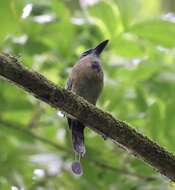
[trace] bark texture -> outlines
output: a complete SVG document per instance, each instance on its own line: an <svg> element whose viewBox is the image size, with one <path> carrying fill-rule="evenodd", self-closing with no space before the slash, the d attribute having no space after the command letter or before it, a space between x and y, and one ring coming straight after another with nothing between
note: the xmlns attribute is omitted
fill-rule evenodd
<svg viewBox="0 0 175 190"><path fill-rule="evenodd" d="M126 123L115 118L111 115L99 109L82 98L62 88L55 85L40 74L36 72L29 70L19 63L16 58L7 54L2 53L0 56L0 75L16 84L18 86L22 87L26 91L33 94L37 98L45 102L51 106L55 108L59 109L71 115L76 118L90 128L100 134L103 134L115 142L123 146L136 156L140 158L150 165L158 172L162 174L167 177L173 181L175 181L175 156L146 137L135 130Z"/></svg>

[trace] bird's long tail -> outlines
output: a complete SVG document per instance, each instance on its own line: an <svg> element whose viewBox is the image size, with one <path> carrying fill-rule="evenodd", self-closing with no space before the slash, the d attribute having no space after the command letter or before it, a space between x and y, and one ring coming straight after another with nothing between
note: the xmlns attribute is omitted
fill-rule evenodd
<svg viewBox="0 0 175 190"><path fill-rule="evenodd" d="M84 125L82 125L79 121L75 120L71 120L71 125L72 137L72 141L74 150L79 156L83 156L85 153L84 138Z"/></svg>
<svg viewBox="0 0 175 190"><path fill-rule="evenodd" d="M78 160L76 160L73 162L71 167L74 174L78 175L82 175L83 173L82 166L81 168L80 158L85 154L84 137L84 125L83 125L78 121L73 119L67 118L68 120L69 128L71 129L72 135L72 142L75 153L76 156L78 153Z"/></svg>

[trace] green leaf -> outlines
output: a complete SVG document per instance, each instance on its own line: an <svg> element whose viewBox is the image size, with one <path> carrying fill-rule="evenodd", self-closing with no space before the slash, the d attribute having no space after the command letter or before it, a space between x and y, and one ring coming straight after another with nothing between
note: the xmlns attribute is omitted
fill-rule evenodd
<svg viewBox="0 0 175 190"><path fill-rule="evenodd" d="M175 111L175 99L173 98L171 98L167 103L165 111L165 128L164 126L165 132L164 130L165 134L165 137L171 147L171 148L175 149L173 147L175 146L174 133L175 129L174 131L175 125L175 119L174 115Z"/></svg>
<svg viewBox="0 0 175 190"><path fill-rule="evenodd" d="M165 46L163 47L171 48L175 46L175 36L174 38L175 30L175 23L159 19L155 20L153 20L147 21L133 25L129 30L129 32L130 32L137 35L139 37L144 40L147 40L155 44L156 45Z"/></svg>
<svg viewBox="0 0 175 190"><path fill-rule="evenodd" d="M122 31L123 31L123 26L121 21L120 14L118 7L113 1L107 2L109 1L101 1L88 9L88 11L90 14L90 16L95 25L97 25L97 26L104 36L104 37L108 38L112 38L118 34Z"/></svg>
<svg viewBox="0 0 175 190"><path fill-rule="evenodd" d="M142 87L138 85L136 88L136 100L135 101L136 105L138 108L140 112L145 112L146 111L148 107L145 95L145 92L143 88L140 88Z"/></svg>
<svg viewBox="0 0 175 190"><path fill-rule="evenodd" d="M125 0L116 0L117 4L119 8L123 24L127 30L128 27L136 16L138 17L138 13L141 7L140 6L140 2L137 0L129 0L131 1Z"/></svg>
<svg viewBox="0 0 175 190"><path fill-rule="evenodd" d="M113 48L112 50L118 55L125 57L129 57L130 58L135 57L139 57L144 55L144 49L142 45L139 41L135 41L134 39L128 39L124 36L126 35L123 35L117 38L113 41L112 40L111 45Z"/></svg>
<svg viewBox="0 0 175 190"><path fill-rule="evenodd" d="M148 111L148 116L147 114L148 119L146 124L146 128L148 132L152 138L154 140L158 140L159 136L160 138L161 133L163 130L163 124L162 126L163 122L162 121L161 110L158 103L155 102L155 103L151 105Z"/></svg>
<svg viewBox="0 0 175 190"><path fill-rule="evenodd" d="M22 1L18 0L1 0L0 5L0 15L1 21L0 38L0 42L1 42L10 34L12 34L20 30L19 29L20 16L22 13L22 8L24 3Z"/></svg>

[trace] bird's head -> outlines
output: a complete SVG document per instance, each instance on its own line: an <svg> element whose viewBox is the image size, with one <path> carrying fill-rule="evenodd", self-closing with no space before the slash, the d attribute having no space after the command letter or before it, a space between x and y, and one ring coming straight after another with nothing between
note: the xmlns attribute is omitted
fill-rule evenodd
<svg viewBox="0 0 175 190"><path fill-rule="evenodd" d="M108 43L109 40L106 40L104 41L99 44L94 48L90 49L86 51L81 54L80 59L82 59L83 57L83 59L90 56L91 57L95 57L99 58L99 57L105 48Z"/></svg>
<svg viewBox="0 0 175 190"><path fill-rule="evenodd" d="M84 65L85 67L83 68L86 68L90 66L93 70L98 72L98 74L101 70L101 62L99 58L101 54L105 48L109 40L106 40L102 42L94 48L88 50L83 53L82 54L80 57L79 63Z"/></svg>

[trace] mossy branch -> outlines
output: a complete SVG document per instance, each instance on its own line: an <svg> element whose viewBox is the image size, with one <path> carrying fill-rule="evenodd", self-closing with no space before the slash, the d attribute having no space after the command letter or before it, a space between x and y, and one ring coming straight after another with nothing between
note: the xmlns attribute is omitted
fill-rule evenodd
<svg viewBox="0 0 175 190"><path fill-rule="evenodd" d="M21 64L18 61L15 57L5 54L0 54L0 75L11 81L25 90L32 94L37 98L45 102L54 108L59 109L71 115L76 118L90 128L100 134L103 134L115 142L120 144L130 151L131 153L140 158L150 165L158 172L162 174L167 177L173 181L175 181L175 156L170 153L146 137L136 131L126 123L115 118L111 115L99 109L82 98L62 88L55 85L37 72L31 71L26 68Z"/></svg>

